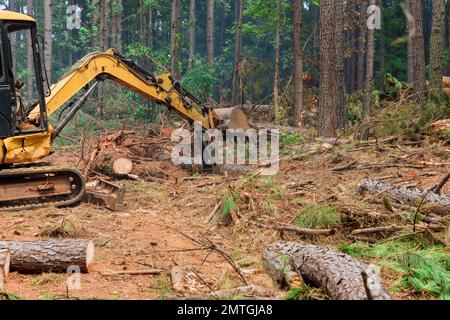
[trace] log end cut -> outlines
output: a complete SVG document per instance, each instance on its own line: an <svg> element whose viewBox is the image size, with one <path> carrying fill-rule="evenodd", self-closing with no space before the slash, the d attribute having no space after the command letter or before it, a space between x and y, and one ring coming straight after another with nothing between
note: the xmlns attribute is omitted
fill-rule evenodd
<svg viewBox="0 0 450 320"><path fill-rule="evenodd" d="M126 158L121 157L116 159L113 162L113 172L119 175L127 175L132 173L134 166L132 160Z"/></svg>

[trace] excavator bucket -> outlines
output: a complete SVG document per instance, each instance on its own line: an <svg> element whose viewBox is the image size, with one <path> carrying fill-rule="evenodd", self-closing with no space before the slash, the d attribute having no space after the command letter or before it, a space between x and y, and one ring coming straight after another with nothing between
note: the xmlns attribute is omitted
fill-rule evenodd
<svg viewBox="0 0 450 320"><path fill-rule="evenodd" d="M220 123L220 127L224 130L228 129L231 130L236 130L241 129L246 132L250 127L249 122L245 113L242 108L234 108L222 108L214 109L214 113L217 120L218 119Z"/></svg>
<svg viewBox="0 0 450 320"><path fill-rule="evenodd" d="M112 183L101 179L97 179L86 184L86 193L84 201L88 203L96 204L101 205L113 211L119 211L124 209L124 205L125 189L123 186Z"/></svg>

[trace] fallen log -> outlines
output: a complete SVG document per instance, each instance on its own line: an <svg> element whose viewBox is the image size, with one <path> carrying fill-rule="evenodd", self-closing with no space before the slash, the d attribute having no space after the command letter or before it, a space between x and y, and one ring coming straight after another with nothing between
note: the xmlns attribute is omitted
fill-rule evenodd
<svg viewBox="0 0 450 320"><path fill-rule="evenodd" d="M358 186L358 193L362 194L367 192L378 195L386 195L398 201L414 205L421 203L432 205L435 209L433 212L440 215L446 215L450 214L450 197L437 194L431 191L426 191L418 189L408 189L406 186L398 187L388 184L381 183L375 180L363 180Z"/></svg>
<svg viewBox="0 0 450 320"><path fill-rule="evenodd" d="M10 251L7 249L1 249L0 252L0 292L4 291L4 285L7 278L8 278L10 266Z"/></svg>
<svg viewBox="0 0 450 320"><path fill-rule="evenodd" d="M0 241L0 249L9 249L11 254L10 271L25 274L35 274L51 272L58 273L65 273L70 268L78 267L81 273L90 273L94 260L94 242L86 240L50 240L48 241Z"/></svg>
<svg viewBox="0 0 450 320"><path fill-rule="evenodd" d="M286 284L286 275L292 276L292 272L296 273L306 281L318 287L323 288L325 292L331 299L338 300L390 300L392 299L381 283L378 273L375 269L365 265L351 256L325 248L312 245L305 245L294 242L281 242L270 245L263 254L263 262L266 270L275 282L281 286Z"/></svg>

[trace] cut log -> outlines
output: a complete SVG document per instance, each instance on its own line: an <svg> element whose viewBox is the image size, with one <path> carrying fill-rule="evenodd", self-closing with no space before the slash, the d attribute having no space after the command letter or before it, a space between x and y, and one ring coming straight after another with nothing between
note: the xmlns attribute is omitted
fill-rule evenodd
<svg viewBox="0 0 450 320"><path fill-rule="evenodd" d="M92 270L92 266L94 261L94 242L86 240L51 240L47 241L0 241L0 249L9 249L11 254L10 271L25 274L36 274L52 272L57 273L65 273L70 268L78 267L82 273L88 273Z"/></svg>
<svg viewBox="0 0 450 320"><path fill-rule="evenodd" d="M112 168L113 168L113 172L119 175L127 175L132 173L134 167L133 162L133 161L127 158L119 157L113 161Z"/></svg>
<svg viewBox="0 0 450 320"><path fill-rule="evenodd" d="M406 186L398 187L388 184L381 183L374 180L363 180L358 186L358 192L362 194L363 193L368 192L379 196L386 195L398 201L414 205L418 205L423 201L424 204L428 204L440 207L441 211L437 209L435 213L440 212L444 215L449 211L450 205L450 197L437 194L433 192L416 189L408 189Z"/></svg>
<svg viewBox="0 0 450 320"><path fill-rule="evenodd" d="M245 286L236 288L217 291L211 293L212 296L218 299L228 299L233 297L237 295L246 297L250 297L254 296L259 297L273 297L274 293L272 290L262 287L254 285Z"/></svg>
<svg viewBox="0 0 450 320"><path fill-rule="evenodd" d="M4 291L4 286L5 282L8 277L10 268L10 251L7 249L1 249L0 252L0 292Z"/></svg>
<svg viewBox="0 0 450 320"><path fill-rule="evenodd" d="M351 256L325 248L312 245L305 245L294 242L281 242L270 245L263 254L263 260L266 270L275 282L281 286L287 283L286 276L295 272L307 282L323 289L330 298L336 300L390 300L392 299L382 284L377 271L373 268L367 266Z"/></svg>

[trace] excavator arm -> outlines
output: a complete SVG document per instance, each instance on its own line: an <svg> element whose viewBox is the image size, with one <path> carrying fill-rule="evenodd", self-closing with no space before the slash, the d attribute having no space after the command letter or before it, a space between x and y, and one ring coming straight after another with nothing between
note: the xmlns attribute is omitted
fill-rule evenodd
<svg viewBox="0 0 450 320"><path fill-rule="evenodd" d="M93 53L83 58L57 83L50 88L50 94L46 99L46 106L48 117L57 111L88 85L94 81L102 81L106 79L112 80L129 89L158 104L167 106L188 121L201 123L204 129L209 129L214 127L213 114L212 110L204 108L203 114L195 108L201 103L191 94L182 88L181 84L177 81L169 74L164 74L156 77L122 56L113 49L105 53ZM29 117L31 121L35 121L39 119L40 115L40 109L38 105L30 112Z"/></svg>

